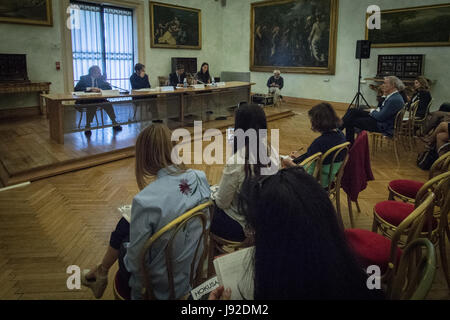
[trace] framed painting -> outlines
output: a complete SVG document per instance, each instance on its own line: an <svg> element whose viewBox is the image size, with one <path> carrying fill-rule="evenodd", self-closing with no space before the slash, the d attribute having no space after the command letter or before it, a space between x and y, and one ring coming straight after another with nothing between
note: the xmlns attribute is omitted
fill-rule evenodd
<svg viewBox="0 0 450 320"><path fill-rule="evenodd" d="M7 23L30 24L34 25L49 26L53 26L52 11L52 4L51 0L0 0L0 22Z"/></svg>
<svg viewBox="0 0 450 320"><path fill-rule="evenodd" d="M335 74L336 49L338 14L338 0L282 0L278 1L264 1L251 4L250 71L271 72L275 69L288 73L331 74Z"/></svg>
<svg viewBox="0 0 450 320"><path fill-rule="evenodd" d="M201 10L197 9L155 2L150 2L151 36L151 47L156 48L189 49L201 49L202 34L201 29Z"/></svg>
<svg viewBox="0 0 450 320"><path fill-rule="evenodd" d="M416 7L381 11L381 29L377 30L368 30L366 25L366 40L372 41L372 47L409 47L432 46L450 46L450 4L437 5Z"/></svg>

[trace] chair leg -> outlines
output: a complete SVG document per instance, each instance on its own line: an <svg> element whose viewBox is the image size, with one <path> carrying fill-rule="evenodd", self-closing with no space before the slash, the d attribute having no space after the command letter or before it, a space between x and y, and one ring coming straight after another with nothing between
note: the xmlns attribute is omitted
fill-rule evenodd
<svg viewBox="0 0 450 320"><path fill-rule="evenodd" d="M80 119L78 123L78 130L81 126L81 124L83 116L83 112L80 112Z"/></svg>
<svg viewBox="0 0 450 320"><path fill-rule="evenodd" d="M374 216L372 227L372 232L375 232L375 234L378 230L378 224Z"/></svg>
<svg viewBox="0 0 450 320"><path fill-rule="evenodd" d="M354 222L352 210L352 202L349 196L347 194L347 199L349 214L351 228L354 228Z"/></svg>
<svg viewBox="0 0 450 320"><path fill-rule="evenodd" d="M358 200L356 200L356 206L359 214L360 212L361 214L361 211Z"/></svg>
<svg viewBox="0 0 450 320"><path fill-rule="evenodd" d="M397 140L395 137L393 141L394 148L394 152L396 157L397 165L398 167L400 164L398 152Z"/></svg>
<svg viewBox="0 0 450 320"><path fill-rule="evenodd" d="M96 124L97 122L97 127L99 127L99 123L97 115L97 111L95 114Z"/></svg>
<svg viewBox="0 0 450 320"><path fill-rule="evenodd" d="M336 204L336 209L339 221L344 231L344 228L345 230L343 220L341 212L340 199L340 194L339 190L336 190L336 196L335 194Z"/></svg>
<svg viewBox="0 0 450 320"><path fill-rule="evenodd" d="M388 200L392 200L391 201L395 200L394 197L394 195L392 191L389 191Z"/></svg>

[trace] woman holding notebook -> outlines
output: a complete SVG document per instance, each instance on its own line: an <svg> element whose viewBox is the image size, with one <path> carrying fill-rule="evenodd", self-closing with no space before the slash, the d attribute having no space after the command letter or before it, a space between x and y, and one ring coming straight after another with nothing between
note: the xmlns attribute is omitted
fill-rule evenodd
<svg viewBox="0 0 450 320"><path fill-rule="evenodd" d="M247 267L243 267L242 276L238 277L237 292L229 291L230 285L217 289L210 295L210 299L235 298L262 300L284 300L371 299L384 299L382 290L369 290L366 283L368 276L360 265L347 243L344 232L339 225L335 210L326 192L316 181L300 167L293 167L279 171L274 176L255 177L244 182L240 194L239 207L249 226L253 229L255 244L250 259L241 259L247 262ZM228 279L222 279L225 285Z"/></svg>

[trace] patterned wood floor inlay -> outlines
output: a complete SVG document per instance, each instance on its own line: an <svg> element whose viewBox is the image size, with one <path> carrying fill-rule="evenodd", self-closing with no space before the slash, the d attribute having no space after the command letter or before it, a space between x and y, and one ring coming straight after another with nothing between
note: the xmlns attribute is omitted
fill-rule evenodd
<svg viewBox="0 0 450 320"><path fill-rule="evenodd" d="M108 246L110 234L120 217L117 207L131 203L133 197L138 191L134 176L134 157L37 181L27 186L0 192L0 299L95 299L90 291L83 287L79 290L69 290L66 285L67 276L66 270L69 265L78 265L83 269L97 264ZM359 201L362 213L356 215L356 227L370 230L372 222L372 210L375 203L387 199L387 185L390 180L400 178L420 180L426 180L427 172L422 171L415 166L415 153L402 152L401 166L397 166L393 152L387 149L375 155L372 161L372 167L376 178L360 196ZM293 117L277 120L270 123L270 128L280 128L280 153L285 154L302 146L308 146L317 135L311 132L307 114L307 109L297 106ZM438 269L435 281L427 298L432 299L450 299L450 295L444 280L441 269ZM223 165L192 165L193 168L204 170L211 184L219 183ZM110 272L110 283L102 299L113 299L112 286L112 277L117 269L117 264ZM346 199L341 203L346 226L349 227Z"/></svg>

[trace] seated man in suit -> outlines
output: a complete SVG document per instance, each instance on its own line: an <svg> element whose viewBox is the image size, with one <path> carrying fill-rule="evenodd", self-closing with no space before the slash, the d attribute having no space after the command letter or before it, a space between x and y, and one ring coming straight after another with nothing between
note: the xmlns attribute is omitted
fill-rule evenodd
<svg viewBox="0 0 450 320"><path fill-rule="evenodd" d="M274 96L274 104L277 104L280 98L281 94L281 89L282 89L284 85L284 81L279 70L274 70L273 75L274 73L274 75L270 77L267 83L267 87L269 88L269 93L273 94Z"/></svg>
<svg viewBox="0 0 450 320"><path fill-rule="evenodd" d="M101 90L111 90L112 88L110 84L104 80L104 76L102 76L100 68L97 66L91 66L89 69L89 74L81 77L79 81L74 90L77 91L85 91L88 89L92 92L101 92ZM113 124L113 131L121 131L122 127L117 123L115 113L112 104L102 106L102 109L107 113L111 120ZM85 134L89 137L92 133L90 129L90 125L95 115L97 108L95 107L87 107L86 124L86 129ZM100 99L96 100L81 100L77 101L77 104L85 104L104 103L108 101L105 99ZM80 111L82 109L77 109Z"/></svg>
<svg viewBox="0 0 450 320"><path fill-rule="evenodd" d="M184 71L184 66L182 65L177 65L176 69L177 68L175 73L171 73L169 76L169 80L170 86L177 87L183 87L184 80L186 77L186 75Z"/></svg>
<svg viewBox="0 0 450 320"><path fill-rule="evenodd" d="M356 108L349 109L343 118L343 126L346 130L346 140L353 143L354 139L355 128L372 132L380 132L387 136L393 136L394 124L396 115L403 107L405 103L399 91L405 88L401 80L394 76L390 76L384 78L383 88L385 99L381 104L378 109L367 110L355 109Z"/></svg>

